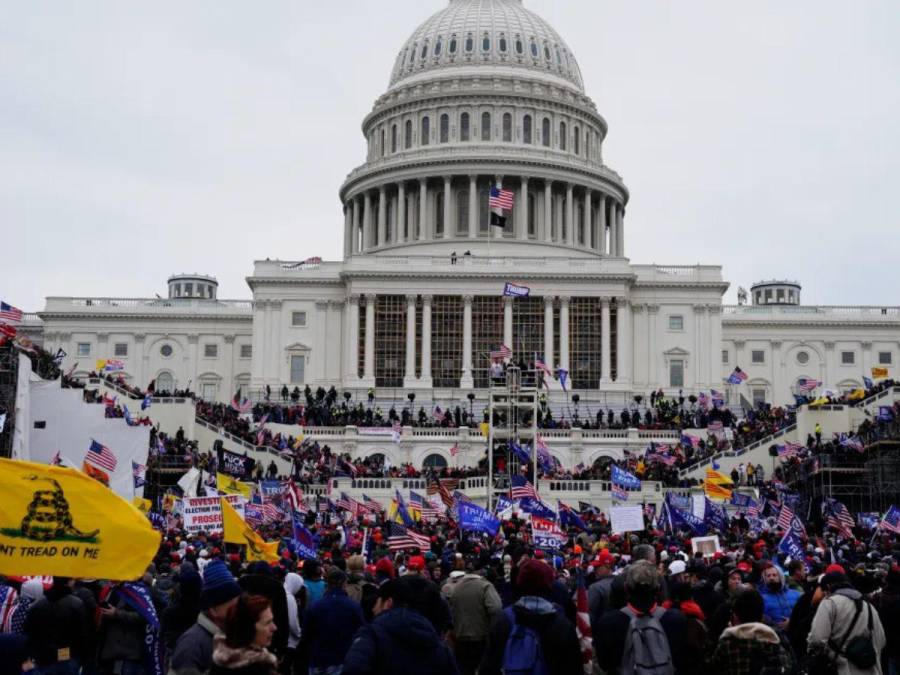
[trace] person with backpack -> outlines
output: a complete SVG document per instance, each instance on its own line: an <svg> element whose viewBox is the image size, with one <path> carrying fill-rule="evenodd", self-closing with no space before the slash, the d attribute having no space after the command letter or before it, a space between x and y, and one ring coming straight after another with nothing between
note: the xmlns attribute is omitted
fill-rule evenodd
<svg viewBox="0 0 900 675"><path fill-rule="evenodd" d="M717 644L708 664L717 675L788 675L796 671L795 662L785 638L779 635L775 630L762 622L764 609L763 598L757 590L751 587L747 587L739 592L731 602L731 627L725 629Z"/></svg>
<svg viewBox="0 0 900 675"><path fill-rule="evenodd" d="M593 641L595 654L601 669L610 675L674 675L679 672L678 667L683 661L681 642L677 638L686 634L687 629L685 616L677 610L661 608L657 603L660 586L660 575L655 566L648 561L639 561L629 566L626 573L625 588L627 603L625 607L607 611L593 631Z"/></svg>
<svg viewBox="0 0 900 675"><path fill-rule="evenodd" d="M816 612L808 639L809 672L824 675L882 675L879 656L886 643L885 633L877 612L848 581L845 574L836 571L825 574L819 583L825 595Z"/></svg>
<svg viewBox="0 0 900 675"><path fill-rule="evenodd" d="M563 609L549 600L553 589L554 571L547 563L536 559L528 559L520 565L516 583L520 598L515 604L507 608L495 618L492 624L484 657L478 670L479 675L568 675L583 673L581 652L574 625L565 618Z"/></svg>

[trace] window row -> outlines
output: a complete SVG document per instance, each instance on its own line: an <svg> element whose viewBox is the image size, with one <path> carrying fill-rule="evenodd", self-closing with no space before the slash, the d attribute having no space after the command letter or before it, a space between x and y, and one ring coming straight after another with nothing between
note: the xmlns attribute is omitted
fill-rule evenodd
<svg viewBox="0 0 900 675"><path fill-rule="evenodd" d="M76 345L76 355L79 357L91 357L93 346L90 342L78 342ZM203 345L203 358L218 358L219 354L219 345L214 343L207 343ZM129 343L114 343L113 349L113 353L116 358L124 358L129 356ZM160 356L164 358L168 358L172 356L174 352L173 348L169 343L165 343L160 346L158 351ZM252 345L248 344L243 344L239 346L239 352L240 358L252 358Z"/></svg>

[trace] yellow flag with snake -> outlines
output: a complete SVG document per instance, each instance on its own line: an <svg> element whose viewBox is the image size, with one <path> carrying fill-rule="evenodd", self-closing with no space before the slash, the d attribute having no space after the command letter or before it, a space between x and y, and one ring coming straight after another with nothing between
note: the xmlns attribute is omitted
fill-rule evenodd
<svg viewBox="0 0 900 675"><path fill-rule="evenodd" d="M122 580L134 580L142 575L158 550L160 535L138 509L95 480L74 469L0 458L0 575L44 575Z"/></svg>
<svg viewBox="0 0 900 675"><path fill-rule="evenodd" d="M275 562L279 561L278 552L278 541L267 542L247 523L241 517L226 499L220 498L222 513L224 537L224 541L228 543L247 545L246 556L248 561L256 561Z"/></svg>

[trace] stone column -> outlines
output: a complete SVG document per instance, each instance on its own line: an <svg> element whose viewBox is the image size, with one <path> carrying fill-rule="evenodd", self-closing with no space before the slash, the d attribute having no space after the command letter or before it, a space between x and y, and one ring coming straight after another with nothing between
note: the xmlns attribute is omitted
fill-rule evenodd
<svg viewBox="0 0 900 675"><path fill-rule="evenodd" d="M372 206L370 193L367 191L364 195L363 228L363 236L362 249L363 251L367 250L373 246L372 223Z"/></svg>
<svg viewBox="0 0 900 675"><path fill-rule="evenodd" d="M406 193L406 186L403 180L398 185L398 194L396 214L396 226L395 241L399 243L407 240L405 232L407 216Z"/></svg>
<svg viewBox="0 0 900 675"><path fill-rule="evenodd" d="M552 370L554 369L554 296L544 296L544 361L547 367Z"/></svg>
<svg viewBox="0 0 900 675"><path fill-rule="evenodd" d="M627 299L619 298L617 302L617 373L616 382L630 386L633 378L633 329L631 305Z"/></svg>
<svg viewBox="0 0 900 675"><path fill-rule="evenodd" d="M703 317L705 310L705 306L701 304L693 304L694 320L694 324L693 328L694 336L694 356L692 360L693 364L693 375L692 382L688 382L686 377L685 385L698 389L703 381L702 376L702 355L706 353L704 349L702 329Z"/></svg>
<svg viewBox="0 0 900 675"><path fill-rule="evenodd" d="M431 388L433 384L431 366L431 359L432 323L431 319L432 311L432 295L423 295L422 348L422 359L420 385L426 388Z"/></svg>
<svg viewBox="0 0 900 675"><path fill-rule="evenodd" d="M506 345L515 352L515 348L513 344L513 298L509 297L503 297L503 309L504 313L503 317L504 335L503 333L504 344Z"/></svg>
<svg viewBox="0 0 900 675"><path fill-rule="evenodd" d="M375 360L375 312L376 294L366 294L366 313L365 318L366 324L364 366L364 386L374 386L375 378L374 362Z"/></svg>
<svg viewBox="0 0 900 675"><path fill-rule="evenodd" d="M624 257L625 255L624 251L625 247L624 242L624 204L618 209L617 222L618 226L617 245L618 246L617 253L618 257Z"/></svg>
<svg viewBox="0 0 900 675"><path fill-rule="evenodd" d="M383 184L379 189L379 198L378 217L376 246L381 246L387 243L386 232L387 228L386 217L386 208L387 204L386 199L386 189Z"/></svg>
<svg viewBox="0 0 900 675"><path fill-rule="evenodd" d="M415 373L416 355L415 330L416 322L416 295L412 294L406 296L407 307L406 316L406 347L405 362L404 387L409 388L415 386L416 377Z"/></svg>
<svg viewBox="0 0 900 675"><path fill-rule="evenodd" d="M528 191L529 177L523 176L520 183L520 194L519 203L517 207L518 216L517 237L520 240L528 240L528 222L529 202Z"/></svg>
<svg viewBox="0 0 900 675"><path fill-rule="evenodd" d="M317 332L316 339L316 343L313 348L312 353L312 358L315 362L315 366L314 370L316 374L315 379L324 383L327 379L327 354L328 332L328 301L323 300L319 300L315 302L316 314L315 319Z"/></svg>
<svg viewBox="0 0 900 675"><path fill-rule="evenodd" d="M423 242L426 238L426 233L427 225L426 221L427 215L427 198L428 194L427 183L427 179L420 179L420 192L418 234L418 240Z"/></svg>
<svg viewBox="0 0 900 675"><path fill-rule="evenodd" d="M479 205L478 200L477 175L471 175L469 178L469 201L468 228L467 237L477 237L478 229L479 224L478 219L479 215L478 210Z"/></svg>
<svg viewBox="0 0 900 675"><path fill-rule="evenodd" d="M345 381L349 386L353 386L359 382L358 370L358 350L359 302L359 295L349 295L346 306L344 334L346 335L345 366L344 370L345 376Z"/></svg>
<svg viewBox="0 0 900 675"><path fill-rule="evenodd" d="M835 372L836 372L835 341L824 341L825 353L825 371L823 379L824 383L822 388L835 388L836 382Z"/></svg>
<svg viewBox="0 0 900 675"><path fill-rule="evenodd" d="M552 185L551 181L547 180L545 181L544 196L544 241L548 243L552 242L552 226L553 204ZM547 367L551 367L549 363Z"/></svg>
<svg viewBox="0 0 900 675"><path fill-rule="evenodd" d="M465 389L470 389L474 387L473 375L472 332L472 313L473 295L463 295L463 330L462 373L460 381L460 388Z"/></svg>
<svg viewBox="0 0 900 675"><path fill-rule="evenodd" d="M362 209L360 205L358 196L353 198L353 218L354 222L353 229L353 250L354 254L360 253L364 246L360 242L360 230L362 226Z"/></svg>
<svg viewBox="0 0 900 675"><path fill-rule="evenodd" d="M352 225L352 210L349 202L345 205L344 214L345 217L344 230L343 255L345 260L349 258L352 254L352 241L351 237Z"/></svg>
<svg viewBox="0 0 900 675"><path fill-rule="evenodd" d="M136 333L134 336L135 345L133 362L134 366L133 373L135 386L142 387L148 380L145 375L145 361L144 348L146 337L146 333ZM226 383L226 388L230 389L231 381L223 378ZM233 363L233 358L231 362L226 362L226 368L229 363ZM228 343L226 335L226 344Z"/></svg>
<svg viewBox="0 0 900 675"><path fill-rule="evenodd" d="M782 340L771 340L771 379L773 391L771 392L770 399L775 404L780 403L791 393L783 388L782 375L785 371L781 363L781 354Z"/></svg>
<svg viewBox="0 0 900 675"><path fill-rule="evenodd" d="M560 299L560 346L559 367L570 371L569 358L570 354L569 335L569 308L570 298L563 295Z"/></svg>
<svg viewBox="0 0 900 675"><path fill-rule="evenodd" d="M652 388L659 388L658 367L659 359L656 351L657 335L657 318L659 310L659 305L648 304L647 307L649 328L648 333L648 353L647 357L648 363L648 385Z"/></svg>
<svg viewBox="0 0 900 675"><path fill-rule="evenodd" d="M600 383L604 384L612 382L611 373L611 324L610 299L605 297L601 299L601 378Z"/></svg>
<svg viewBox="0 0 900 675"><path fill-rule="evenodd" d="M199 335L195 333L188 335L188 340L190 351L190 364L186 374L182 373L182 378L176 371L176 377L175 388L187 387L188 385L199 388L197 380L199 361ZM102 339L102 334L98 334L98 338Z"/></svg>
<svg viewBox="0 0 900 675"><path fill-rule="evenodd" d="M251 349L251 388L258 389L264 386L265 362L268 326L266 321L268 300L256 300L252 301L253 311Z"/></svg>
<svg viewBox="0 0 900 675"><path fill-rule="evenodd" d="M450 238L456 232L451 221L451 208L452 186L452 176L444 176L443 220L444 226L442 235L444 239Z"/></svg>
<svg viewBox="0 0 900 675"><path fill-rule="evenodd" d="M574 202L573 191L574 187L570 182L566 186L565 218L566 226L566 236L565 241L568 245L573 246L575 245L574 221Z"/></svg>
<svg viewBox="0 0 900 675"><path fill-rule="evenodd" d="M583 225L584 237L584 247L587 249L592 249L592 231L593 227L592 222L592 191L588 188L586 188L584 198L584 221Z"/></svg>
<svg viewBox="0 0 900 675"><path fill-rule="evenodd" d="M617 215L617 205L615 201L611 199L609 203L609 230L610 234L609 243L609 248L610 256L615 257L618 255L618 238Z"/></svg>
<svg viewBox="0 0 900 675"><path fill-rule="evenodd" d="M598 246L599 253L603 254L607 254L607 247L606 243L607 239L607 234L606 230L607 224L607 199L605 195L601 195L599 204L598 219L599 219L598 228L599 233Z"/></svg>
<svg viewBox="0 0 900 675"><path fill-rule="evenodd" d="M269 307L271 316L272 334L272 339L269 344L269 348L272 354L271 361L271 378L273 378L273 388L276 383L280 386L282 381L287 381L287 378L282 378L284 359L284 342L282 338L284 323L284 319L282 313L283 301L279 300L270 300Z"/></svg>

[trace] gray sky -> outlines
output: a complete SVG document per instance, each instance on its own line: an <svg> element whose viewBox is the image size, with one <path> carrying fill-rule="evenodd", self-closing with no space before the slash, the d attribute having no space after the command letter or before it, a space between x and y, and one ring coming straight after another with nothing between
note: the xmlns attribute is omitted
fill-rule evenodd
<svg viewBox="0 0 900 675"><path fill-rule="evenodd" d="M4 2L0 38L0 222L6 254L0 278L0 297L26 310L40 309L46 295L150 296L165 292L165 278L173 272L205 272L219 277L221 297L249 297L245 280L256 258L340 258L343 223L337 191L346 174L365 159L360 121L385 88L397 51L415 27L448 0L342 0L338 2L132 1ZM742 3L718 0L525 0L526 6L548 19L573 48L590 94L610 125L604 160L623 176L633 195L627 214L627 254L637 263L721 264L732 287L725 299L733 302L736 288L762 278L789 276L803 282L807 304L898 304L900 244L895 205L900 174L900 13L895 0L760 0Z"/></svg>

